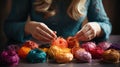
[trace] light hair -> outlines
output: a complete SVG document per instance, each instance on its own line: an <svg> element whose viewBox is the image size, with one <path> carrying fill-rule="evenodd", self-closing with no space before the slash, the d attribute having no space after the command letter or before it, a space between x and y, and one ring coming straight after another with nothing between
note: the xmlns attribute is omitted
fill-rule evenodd
<svg viewBox="0 0 120 67"><path fill-rule="evenodd" d="M85 6L86 0L73 0L69 7L68 8L67 12L70 17L75 20L77 20L84 15Z"/></svg>
<svg viewBox="0 0 120 67"><path fill-rule="evenodd" d="M55 10L56 8L55 8L56 5L54 5L57 0L36 0L36 2L34 4L36 6L35 9L37 12L41 12L44 13L46 19L46 17L54 16L56 14L56 10ZM85 10L85 3L86 3L86 0L72 0L71 4L69 6L67 10L67 13L70 16L70 18L72 18L72 19L77 20L84 15L84 10ZM41 5L46 4L47 6L45 6L44 8L38 9L38 8L36 8L37 6L41 6ZM38 5L36 6L36 5Z"/></svg>

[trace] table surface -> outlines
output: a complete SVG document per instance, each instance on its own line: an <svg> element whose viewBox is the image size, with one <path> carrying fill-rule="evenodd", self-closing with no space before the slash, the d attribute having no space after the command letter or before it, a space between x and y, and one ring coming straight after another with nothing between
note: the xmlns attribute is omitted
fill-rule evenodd
<svg viewBox="0 0 120 67"><path fill-rule="evenodd" d="M73 62L62 64L60 64L52 62L47 61L46 63L37 63L33 64L25 62L20 62L19 65L15 66L16 67L120 67L120 63L114 64L108 64L106 63L102 64L104 63L100 63L96 60L92 60L94 61L90 63L79 63ZM109 39L109 42L114 43L120 43L120 35L111 35ZM2 67L1 65L0 67ZM4 67L4 66L3 65L3 67Z"/></svg>

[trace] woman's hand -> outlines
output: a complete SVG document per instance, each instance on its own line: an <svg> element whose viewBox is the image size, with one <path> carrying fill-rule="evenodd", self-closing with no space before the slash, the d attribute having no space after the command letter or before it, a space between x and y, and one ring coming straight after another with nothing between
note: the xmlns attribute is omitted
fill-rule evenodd
<svg viewBox="0 0 120 67"><path fill-rule="evenodd" d="M40 22L30 21L31 22L27 22L25 26L25 30L26 34L28 34L32 35L32 37L44 43L49 43L54 39L57 37L54 31L53 31L46 26L48 25L44 25L46 24Z"/></svg>
<svg viewBox="0 0 120 67"><path fill-rule="evenodd" d="M90 22L90 23L85 24L80 31L79 30L75 36L75 38L76 38L80 41L88 41L93 39L93 38L101 36L102 31L100 25L98 23L94 22Z"/></svg>

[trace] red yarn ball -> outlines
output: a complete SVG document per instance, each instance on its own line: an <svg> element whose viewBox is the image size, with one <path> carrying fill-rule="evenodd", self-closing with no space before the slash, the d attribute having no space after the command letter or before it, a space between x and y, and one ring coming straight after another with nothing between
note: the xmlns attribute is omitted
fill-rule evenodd
<svg viewBox="0 0 120 67"><path fill-rule="evenodd" d="M39 45L35 42L30 40L27 41L22 45L28 47L32 49L38 48Z"/></svg>
<svg viewBox="0 0 120 67"><path fill-rule="evenodd" d="M92 54L92 58L95 59L101 59L102 57L102 55L104 51L102 48L98 47L97 47L89 52Z"/></svg>

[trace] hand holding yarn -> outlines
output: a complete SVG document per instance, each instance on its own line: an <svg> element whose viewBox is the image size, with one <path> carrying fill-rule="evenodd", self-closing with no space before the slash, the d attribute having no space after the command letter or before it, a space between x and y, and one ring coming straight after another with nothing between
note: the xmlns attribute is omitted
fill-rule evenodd
<svg viewBox="0 0 120 67"><path fill-rule="evenodd" d="M26 23L25 28L25 33L28 34L32 35L32 37L38 40L43 43L50 43L53 39L57 37L54 31L53 32L50 28L49 29L47 25L41 22L32 21L28 21L30 22Z"/></svg>
<svg viewBox="0 0 120 67"><path fill-rule="evenodd" d="M95 22L92 22L85 24L80 31L79 30L75 36L79 41L87 41L91 40L96 37L99 37L101 35L101 31L102 32L99 24Z"/></svg>

